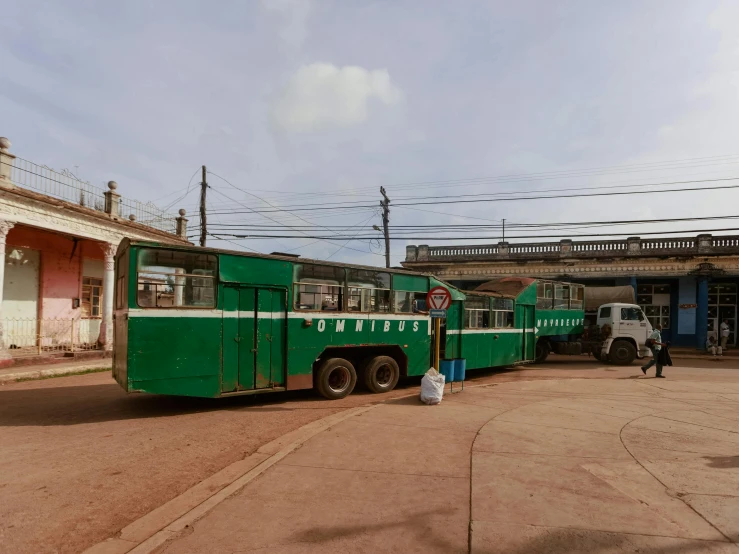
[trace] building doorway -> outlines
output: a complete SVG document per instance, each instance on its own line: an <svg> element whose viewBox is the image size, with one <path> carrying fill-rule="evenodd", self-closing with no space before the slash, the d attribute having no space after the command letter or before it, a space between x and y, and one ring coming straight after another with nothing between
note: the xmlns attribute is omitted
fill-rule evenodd
<svg viewBox="0 0 739 554"><path fill-rule="evenodd" d="M718 343L720 340L720 326L722 321L727 319L731 332L728 338L727 345L736 346L736 327L737 305L737 285L734 283L717 283L708 285L708 335L715 337Z"/></svg>
<svg viewBox="0 0 739 554"><path fill-rule="evenodd" d="M637 287L637 304L641 307L650 323L653 327L658 324L662 325L663 333L663 340L670 340L671 336L671 326L670 285L666 284L639 284Z"/></svg>

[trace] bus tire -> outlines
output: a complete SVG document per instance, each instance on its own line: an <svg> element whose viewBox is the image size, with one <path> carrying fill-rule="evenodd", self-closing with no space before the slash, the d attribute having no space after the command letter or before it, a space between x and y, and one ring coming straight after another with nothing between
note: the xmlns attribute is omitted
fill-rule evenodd
<svg viewBox="0 0 739 554"><path fill-rule="evenodd" d="M330 358L323 361L318 368L315 378L315 388L324 398L332 400L342 399L350 394L355 387L357 379L356 371L353 365L347 360L340 358Z"/></svg>
<svg viewBox="0 0 739 554"><path fill-rule="evenodd" d="M636 357L636 350L633 344L625 340L616 340L611 345L608 356L610 362L614 363L616 365L626 366L631 364Z"/></svg>
<svg viewBox="0 0 739 554"><path fill-rule="evenodd" d="M548 341L544 339L539 339L536 344L535 359L535 363L543 363L547 358L551 351L551 347Z"/></svg>
<svg viewBox="0 0 739 554"><path fill-rule="evenodd" d="M393 358L388 356L377 356L367 362L363 369L362 375L364 383L367 389L376 394L388 392L394 389L398 382L400 374L399 366Z"/></svg>

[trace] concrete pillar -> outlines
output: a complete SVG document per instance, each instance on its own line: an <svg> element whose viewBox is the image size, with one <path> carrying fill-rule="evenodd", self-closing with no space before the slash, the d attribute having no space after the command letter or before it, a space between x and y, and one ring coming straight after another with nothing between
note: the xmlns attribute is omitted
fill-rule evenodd
<svg viewBox="0 0 739 554"><path fill-rule="evenodd" d="M572 255L572 239L564 239L560 241L560 257L568 257Z"/></svg>
<svg viewBox="0 0 739 554"><path fill-rule="evenodd" d="M98 345L107 350L112 350L113 334L113 302L115 281L114 268L115 254L117 250L117 246L109 243L104 243L100 245L104 255L103 299L102 300L102 315Z"/></svg>
<svg viewBox="0 0 739 554"><path fill-rule="evenodd" d="M418 247L417 258L418 261L428 261L429 259L429 246L427 245L419 245Z"/></svg>
<svg viewBox="0 0 739 554"><path fill-rule="evenodd" d="M176 218L176 233L179 238L187 239L187 225L188 219L185 218L186 212L184 209L179 209L179 217Z"/></svg>
<svg viewBox="0 0 739 554"><path fill-rule="evenodd" d="M121 195L116 192L118 184L114 181L109 181L108 184L109 191L104 192L105 200L105 212L113 217L120 217L120 201Z"/></svg>
<svg viewBox="0 0 739 554"><path fill-rule="evenodd" d="M710 254L713 250L713 239L712 234L701 234L697 236L698 254Z"/></svg>
<svg viewBox="0 0 739 554"><path fill-rule="evenodd" d="M0 219L0 309L0 367L6 367L13 364L13 360L6 348L5 344L3 312L2 308L4 279L5 259L6 241L8 232L13 228L14 223Z"/></svg>
<svg viewBox="0 0 739 554"><path fill-rule="evenodd" d="M636 298L637 300L637 280L636 276L631 276L630 279L629 284L633 287L635 300Z"/></svg>
<svg viewBox="0 0 739 554"><path fill-rule="evenodd" d="M183 295L186 279L184 275L185 270L182 268L175 268L174 289L174 305L179 307L183 306Z"/></svg>
<svg viewBox="0 0 739 554"><path fill-rule="evenodd" d="M708 277L699 277L698 282L696 320L696 346L699 350L705 348L708 330L707 326L708 314Z"/></svg>
<svg viewBox="0 0 739 554"><path fill-rule="evenodd" d="M507 242L499 242L497 251L498 257L508 257L509 253L509 243Z"/></svg>
<svg viewBox="0 0 739 554"><path fill-rule="evenodd" d="M11 180L11 174L14 163L16 157L8 151L12 143L5 137L0 137L0 188L10 189L15 187Z"/></svg>
<svg viewBox="0 0 739 554"><path fill-rule="evenodd" d="M407 245L406 248L406 254L405 261L416 261L417 257L417 247L414 245Z"/></svg>
<svg viewBox="0 0 739 554"><path fill-rule="evenodd" d="M627 240L627 255L639 255L641 252L641 241L640 237L628 237Z"/></svg>

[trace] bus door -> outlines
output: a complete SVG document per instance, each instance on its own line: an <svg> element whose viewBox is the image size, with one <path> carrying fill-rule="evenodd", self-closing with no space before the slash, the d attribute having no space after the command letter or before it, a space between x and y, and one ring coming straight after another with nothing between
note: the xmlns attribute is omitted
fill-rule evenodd
<svg viewBox="0 0 739 554"><path fill-rule="evenodd" d="M224 287L223 373L222 382L222 391L247 390L260 389L284 386L285 379L286 313L286 300L287 294L285 290L251 287Z"/></svg>
<svg viewBox="0 0 739 554"><path fill-rule="evenodd" d="M523 312L522 339L522 352L521 361L533 361L535 358L535 351L536 337L534 327L535 323L534 318L534 306L523 305Z"/></svg>

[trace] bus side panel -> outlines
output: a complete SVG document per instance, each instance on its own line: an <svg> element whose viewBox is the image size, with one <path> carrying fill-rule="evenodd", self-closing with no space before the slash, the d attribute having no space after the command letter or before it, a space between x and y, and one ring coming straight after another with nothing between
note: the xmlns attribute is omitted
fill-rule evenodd
<svg viewBox="0 0 739 554"><path fill-rule="evenodd" d="M534 321L538 336L580 335L582 335L584 328L584 310L572 310L536 309Z"/></svg>
<svg viewBox="0 0 739 554"><path fill-rule="evenodd" d="M212 397L220 396L220 384L222 332L222 319L218 317L177 317L177 310L172 310L172 315L165 317L129 317L128 377L131 390L161 394Z"/></svg>
<svg viewBox="0 0 739 554"><path fill-rule="evenodd" d="M431 321L429 317L420 317L416 316L405 321L404 331L399 332L398 340L403 342L399 343L408 360L408 364L407 375L412 376L423 375L430 368L431 358L431 339L430 332Z"/></svg>

